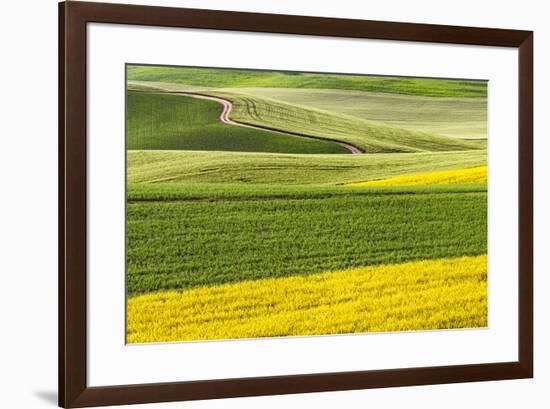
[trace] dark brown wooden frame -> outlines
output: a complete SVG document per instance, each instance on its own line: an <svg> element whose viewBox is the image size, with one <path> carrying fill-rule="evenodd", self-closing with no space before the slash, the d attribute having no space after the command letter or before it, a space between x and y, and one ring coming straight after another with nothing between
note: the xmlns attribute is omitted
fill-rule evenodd
<svg viewBox="0 0 550 409"><path fill-rule="evenodd" d="M533 32L527 31L356 20L188 9L80 2L59 3L59 405L63 407L79 407L284 394L479 381L529 378L533 376L533 74ZM519 342L518 361L513 362L299 375L99 387L87 387L86 243L86 202L87 196L86 167L86 25L90 22L292 34L513 47L519 49L519 257Z"/></svg>

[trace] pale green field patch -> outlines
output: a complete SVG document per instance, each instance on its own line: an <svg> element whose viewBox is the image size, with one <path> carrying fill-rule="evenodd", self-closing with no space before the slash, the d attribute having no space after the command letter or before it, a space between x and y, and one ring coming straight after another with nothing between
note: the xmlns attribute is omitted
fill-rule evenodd
<svg viewBox="0 0 550 409"><path fill-rule="evenodd" d="M418 173L450 169L458 169L468 167L483 166L487 164L487 151L445 152L436 153L339 155L335 154L321 155L277 154L233 152L169 151L127 151L128 183L145 182L240 183L258 184L260 183L297 185L301 184L330 185L379 179L411 173Z"/></svg>
<svg viewBox="0 0 550 409"><path fill-rule="evenodd" d="M359 118L382 122L402 128L453 137L469 139L485 139L487 135L487 98L481 97L474 98L468 97L457 98L416 96L348 90L318 89L266 88L242 88L226 90L264 98L270 98L284 102L352 116Z"/></svg>

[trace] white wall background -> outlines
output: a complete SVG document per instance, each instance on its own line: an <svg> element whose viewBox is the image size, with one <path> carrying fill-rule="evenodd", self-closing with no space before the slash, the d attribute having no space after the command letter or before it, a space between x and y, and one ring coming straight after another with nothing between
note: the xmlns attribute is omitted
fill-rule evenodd
<svg viewBox="0 0 550 409"><path fill-rule="evenodd" d="M0 113L0 276L0 408L55 408L57 383L57 5L55 0L28 0L23 2L3 2L1 16ZM463 0L459 2L391 0L381 2L293 0L179 0L124 1L130 3L369 19L526 29L535 30L535 341L535 380L526 380L297 395L143 406L153 408L278 408L282 407L351 408L378 407L436 408L497 407L501 409L521 407L546 408L550 405L548 390L550 383L550 321L545 314L550 308L549 251L550 217L546 209L550 208L550 196L546 176L550 171L550 124L547 112L550 106L550 53L550 25L546 2L534 0L513 1L503 0Z"/></svg>

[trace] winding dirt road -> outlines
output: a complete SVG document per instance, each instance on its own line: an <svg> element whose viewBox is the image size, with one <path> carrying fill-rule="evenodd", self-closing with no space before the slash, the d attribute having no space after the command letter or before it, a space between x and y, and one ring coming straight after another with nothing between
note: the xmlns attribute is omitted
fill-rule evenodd
<svg viewBox="0 0 550 409"><path fill-rule="evenodd" d="M223 107L222 111L219 118L221 122L230 125L256 129L266 131L275 132L286 135L290 135L303 138L330 141L346 148L353 154L360 154L364 153L361 149L353 145L341 141L325 138L304 135L292 132L281 131L266 127L242 123L231 120L229 116L233 108L232 102L222 98L200 94L180 92L169 93L175 95L190 97L198 99L209 100L220 103Z"/></svg>

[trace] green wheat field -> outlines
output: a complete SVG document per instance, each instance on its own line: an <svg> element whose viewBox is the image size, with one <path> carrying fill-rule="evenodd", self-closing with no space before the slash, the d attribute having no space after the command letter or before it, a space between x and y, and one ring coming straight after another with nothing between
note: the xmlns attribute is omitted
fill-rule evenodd
<svg viewBox="0 0 550 409"><path fill-rule="evenodd" d="M127 343L137 343L468 328L487 327L487 82L476 81L227 69L127 65Z"/></svg>

